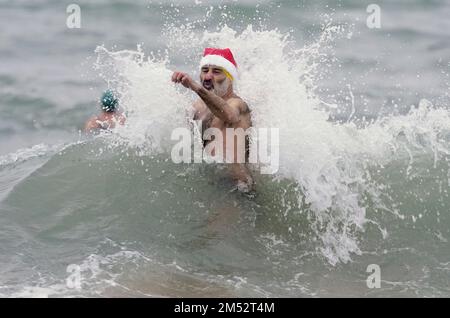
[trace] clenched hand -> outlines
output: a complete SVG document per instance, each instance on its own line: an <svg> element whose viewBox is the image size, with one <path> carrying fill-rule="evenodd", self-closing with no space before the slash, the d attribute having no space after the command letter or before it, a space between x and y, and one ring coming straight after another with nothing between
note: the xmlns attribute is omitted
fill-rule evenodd
<svg viewBox="0 0 450 318"><path fill-rule="evenodd" d="M175 71L172 76L172 82L177 83L181 83L184 87L189 88L193 90L195 90L195 88L199 86L187 73Z"/></svg>

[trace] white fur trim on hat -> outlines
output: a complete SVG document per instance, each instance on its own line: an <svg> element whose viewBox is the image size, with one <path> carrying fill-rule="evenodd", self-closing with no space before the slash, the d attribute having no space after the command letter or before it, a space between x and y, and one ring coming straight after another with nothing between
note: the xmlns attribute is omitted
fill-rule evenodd
<svg viewBox="0 0 450 318"><path fill-rule="evenodd" d="M238 79L239 75L238 76L238 71L235 65L231 62L225 58L219 55L206 55L201 59L200 64L200 68L201 68L206 65L215 65L223 68L228 72L229 72L233 79Z"/></svg>

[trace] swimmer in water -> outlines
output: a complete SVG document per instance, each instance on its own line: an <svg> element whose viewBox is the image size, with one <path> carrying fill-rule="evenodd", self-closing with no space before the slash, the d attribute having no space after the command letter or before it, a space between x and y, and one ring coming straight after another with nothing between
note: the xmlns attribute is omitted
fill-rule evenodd
<svg viewBox="0 0 450 318"><path fill-rule="evenodd" d="M100 101L101 105L102 112L98 115L94 116L87 121L85 125L85 133L92 133L97 132L100 130L105 130L114 128L117 124L124 125L126 118L123 113L118 111L119 104L117 98L112 90L108 90L103 93Z"/></svg>
<svg viewBox="0 0 450 318"><path fill-rule="evenodd" d="M238 75L236 62L230 49L205 48L200 64L200 83L196 82L186 73L177 71L172 74L172 82L179 83L195 92L200 97L192 104L195 110L194 119L202 121L202 134L209 128L214 128L218 129L222 132L223 140L223 152L227 158L229 164L231 178L236 182L237 189L243 192L248 192L252 191L253 185L253 179L246 163L248 163L248 155L249 141L247 136L244 143L238 143L235 137L234 148L226 140L226 129L231 128L235 130L241 127L244 131L252 126L250 112L250 110L246 102L233 91L233 83L236 79ZM245 150L245 163L238 162L237 157L237 153L241 150ZM205 148L212 140L206 140L203 135ZM244 149L237 149L238 144L246 148ZM230 152L233 159L230 161Z"/></svg>

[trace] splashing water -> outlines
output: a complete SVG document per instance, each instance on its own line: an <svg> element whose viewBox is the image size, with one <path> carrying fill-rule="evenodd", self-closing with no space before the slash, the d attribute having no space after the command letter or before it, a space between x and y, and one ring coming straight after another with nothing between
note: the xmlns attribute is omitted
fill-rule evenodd
<svg viewBox="0 0 450 318"><path fill-rule="evenodd" d="M417 156L425 154L433 157L435 168L438 162L446 162L450 153L449 139L450 119L448 110L434 108L428 100L423 100L407 114L400 116L389 116L360 126L350 120L345 123L337 123L330 120L330 114L322 106L327 104L315 91L315 79L326 71L324 52L338 36L345 32L343 28L327 24L317 42L299 49L289 35L276 30L256 30L250 25L240 33L226 25L216 32L205 31L197 32L191 25L172 27L166 32L168 49L164 56L145 58L143 50L111 52L103 47L96 48L98 56L96 68L112 88L117 89L121 96L121 104L128 117L126 126L115 128L113 135L107 136L111 144L125 145L144 156L160 153L170 154L170 133L176 127L186 126L194 96L185 89L174 86L170 81L172 71L171 60L182 54L193 72L198 77L197 64L203 47L231 47L239 66L240 79L235 88L240 96L250 105L254 127L279 127L280 137L280 170L274 178L295 180L298 192L298 214L306 208L311 229L320 242L317 248L331 265L350 261L352 253L361 254L359 238L367 223L377 223L367 217L366 201L370 200L376 203L375 209L395 211L381 197L380 189L385 189L376 176L379 171L392 162L407 159L409 174ZM384 237L388 234L380 227ZM402 217L401 213L395 212L398 217ZM282 216L286 211L278 211Z"/></svg>

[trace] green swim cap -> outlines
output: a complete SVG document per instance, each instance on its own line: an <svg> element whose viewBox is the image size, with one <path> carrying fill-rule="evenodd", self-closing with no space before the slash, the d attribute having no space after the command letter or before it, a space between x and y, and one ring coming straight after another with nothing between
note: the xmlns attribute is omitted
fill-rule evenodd
<svg viewBox="0 0 450 318"><path fill-rule="evenodd" d="M113 112L117 109L118 105L118 100L113 91L109 89L103 93L103 94L101 98L102 110L106 111L107 112Z"/></svg>

